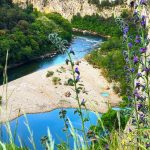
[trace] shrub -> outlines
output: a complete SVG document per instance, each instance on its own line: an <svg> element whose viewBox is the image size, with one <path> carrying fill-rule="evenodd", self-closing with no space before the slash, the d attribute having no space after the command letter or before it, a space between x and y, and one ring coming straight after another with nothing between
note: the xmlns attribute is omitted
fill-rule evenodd
<svg viewBox="0 0 150 150"><path fill-rule="evenodd" d="M120 87L115 85L114 84L113 89L116 94L119 94L120 92Z"/></svg>
<svg viewBox="0 0 150 150"><path fill-rule="evenodd" d="M61 79L58 77L53 77L52 81L54 85L60 84Z"/></svg>
<svg viewBox="0 0 150 150"><path fill-rule="evenodd" d="M52 71L48 71L46 75L46 77L50 77L54 75L54 72Z"/></svg>
<svg viewBox="0 0 150 150"><path fill-rule="evenodd" d="M120 129L119 128L119 123L117 113L118 112L112 109L109 109L107 112L102 115L101 120L103 124L104 128L110 132L115 129L116 130ZM120 127L121 129L125 129L125 127L128 121L129 117L129 114L128 116L129 112L128 114L126 114L126 110L121 110L120 113ZM93 129L97 132L100 133L104 132L103 131L100 121L99 120L97 126L91 126L91 129Z"/></svg>

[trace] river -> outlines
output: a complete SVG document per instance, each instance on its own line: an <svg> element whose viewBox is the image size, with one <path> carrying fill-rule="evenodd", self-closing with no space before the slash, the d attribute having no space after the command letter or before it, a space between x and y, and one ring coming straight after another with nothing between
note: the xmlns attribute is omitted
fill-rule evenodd
<svg viewBox="0 0 150 150"><path fill-rule="evenodd" d="M33 114L28 114L26 115L30 128L33 133L33 137L37 148L37 150L42 150L43 148L41 144L40 140L43 136L47 135L47 129L49 128L51 132L53 138L57 144L61 142L61 140L65 140L66 142L66 136L64 132L62 130L64 126L64 124L63 120L59 118L59 113L60 109L57 109L50 112L45 113ZM67 54L59 54L59 55L52 57L54 58L49 58L32 62L13 69L8 70L8 77L9 81L11 81L26 75L45 68L56 65L65 63L65 59L67 58ZM83 36L74 36L71 45L68 49L73 49L76 55L74 57L75 60L78 60L82 58L100 44L103 40L102 38L93 36L85 36L81 35ZM18 141L18 136L19 136L21 140L23 145L28 147L31 149L33 149L32 145L29 140L30 135L28 130L25 124L26 120L24 116L22 116L10 122L10 129L11 127L13 137L15 137L15 141L14 139L16 145L20 146L19 139ZM80 119L78 115L74 115L74 109L67 109L67 115L70 119L73 124L74 128L81 128L81 123ZM88 111L88 116L90 120L91 121L86 123L86 129L88 129L90 125L96 124L97 120L97 116L92 112ZM5 127L4 123L1 128L2 129L0 134L1 134L2 141L6 142L10 141ZM73 142L71 139L69 140L72 146L73 146ZM1 83L2 81L2 75L1 77Z"/></svg>
<svg viewBox="0 0 150 150"><path fill-rule="evenodd" d="M52 58L48 58L41 60L42 59L35 61L31 62L20 66L9 70L8 73L8 81L11 81L16 79L34 72L43 69L48 68L48 67L56 65L65 63L65 58L66 60L67 56L66 54L58 54ZM76 55L74 56L76 57L73 58L77 60L82 58L92 50L100 44L103 40L104 39L96 36L81 36L75 35L69 48L74 50ZM2 80L3 78L1 74L0 79L0 84L2 84Z"/></svg>

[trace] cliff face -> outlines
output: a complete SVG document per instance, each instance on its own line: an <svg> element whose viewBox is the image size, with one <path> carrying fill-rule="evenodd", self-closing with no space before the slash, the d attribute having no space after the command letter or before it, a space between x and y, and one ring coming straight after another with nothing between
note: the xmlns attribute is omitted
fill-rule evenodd
<svg viewBox="0 0 150 150"><path fill-rule="evenodd" d="M91 14L96 13L105 17L110 17L114 12L117 15L119 15L121 11L121 7L120 6L114 7L116 8L111 8L107 9L99 10L95 5L91 4L88 3L88 0L13 0L14 3L19 3L21 7L26 7L26 4L27 2L33 4L34 8L35 8L39 11L48 13L51 12L57 12L61 14L64 17L70 20L73 17L71 16L78 14L76 13L80 13L82 17L83 16L88 15L93 15Z"/></svg>

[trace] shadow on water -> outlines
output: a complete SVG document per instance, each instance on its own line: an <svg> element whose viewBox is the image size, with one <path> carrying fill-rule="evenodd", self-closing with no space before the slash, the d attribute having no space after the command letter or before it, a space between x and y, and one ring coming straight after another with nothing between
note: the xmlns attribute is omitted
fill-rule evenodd
<svg viewBox="0 0 150 150"><path fill-rule="evenodd" d="M48 67L60 64L64 64L67 57L67 55L65 54L57 54L59 55L52 57L54 58L48 58L41 60L31 62L15 68L8 70L8 81L11 81L16 79L34 72L43 69L48 68ZM93 36L75 35L69 48L69 49L73 49L77 55L73 58L77 60L82 58L91 51L99 45L104 39L100 37ZM0 84L2 84L2 79L3 79L2 75L0 75Z"/></svg>

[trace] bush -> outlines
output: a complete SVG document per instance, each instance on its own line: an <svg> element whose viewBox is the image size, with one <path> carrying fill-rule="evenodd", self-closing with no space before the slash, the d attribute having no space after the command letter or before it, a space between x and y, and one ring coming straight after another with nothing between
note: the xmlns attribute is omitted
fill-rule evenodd
<svg viewBox="0 0 150 150"><path fill-rule="evenodd" d="M123 67L125 64L124 59L122 53L122 51L120 49L116 50L112 48L112 44L111 46L110 44L111 48L108 47L108 49L111 49L111 51L105 50L107 51L103 50L92 51L90 55L87 60L90 63L94 65L98 66L98 68L102 68L103 71L102 72L104 76L105 77L109 80L112 81L119 82L119 89L121 90L117 92L120 92L122 96L123 95L126 94L127 84L127 82L125 80L125 71Z"/></svg>
<svg viewBox="0 0 150 150"><path fill-rule="evenodd" d="M119 119L117 115L117 111L111 109L110 108L107 112L102 115L101 120L105 129L108 131L109 131L109 133L113 130L118 130L119 128L119 123L118 119ZM124 130L128 121L129 117L129 112L127 116L126 112L127 114L126 110L121 110L120 113L120 128ZM103 129L100 122L99 120L97 126L93 126L90 128L94 130L98 133L102 133L101 134L103 133Z"/></svg>
<svg viewBox="0 0 150 150"><path fill-rule="evenodd" d="M54 85L60 84L61 79L58 77L53 77L52 81Z"/></svg>
<svg viewBox="0 0 150 150"><path fill-rule="evenodd" d="M115 50L120 50L122 47L122 40L120 38L116 37L113 37L109 39L101 44L101 52L102 50L104 54L110 51Z"/></svg>
<svg viewBox="0 0 150 150"><path fill-rule="evenodd" d="M91 16L87 15L83 17L79 16L81 15L79 14L75 16L74 16L71 21L74 28L78 28L84 30L88 30L96 32L102 35L103 37L103 35L116 36L120 37L122 34L120 30L116 24L114 17L107 18L107 19L103 17L96 14L94 14ZM111 23L111 27L110 25Z"/></svg>
<svg viewBox="0 0 150 150"><path fill-rule="evenodd" d="M48 71L46 75L46 77L50 77L54 75L54 72L52 71Z"/></svg>
<svg viewBox="0 0 150 150"><path fill-rule="evenodd" d="M120 92L120 87L115 85L114 84L113 89L116 94L119 94Z"/></svg>

